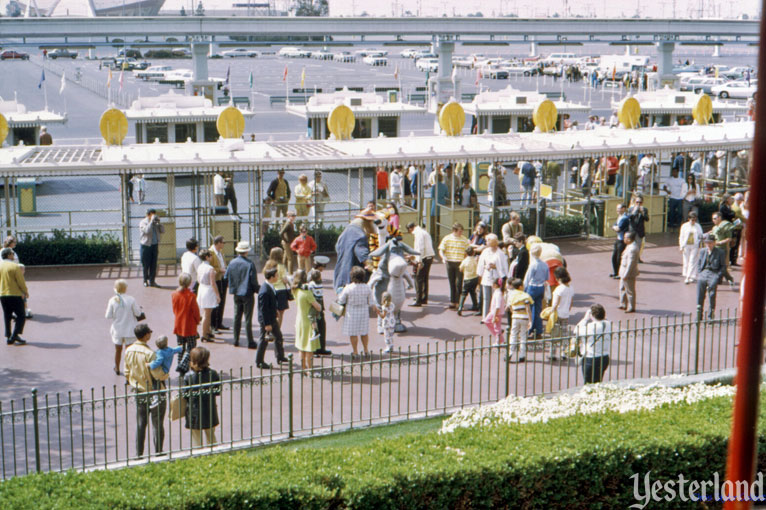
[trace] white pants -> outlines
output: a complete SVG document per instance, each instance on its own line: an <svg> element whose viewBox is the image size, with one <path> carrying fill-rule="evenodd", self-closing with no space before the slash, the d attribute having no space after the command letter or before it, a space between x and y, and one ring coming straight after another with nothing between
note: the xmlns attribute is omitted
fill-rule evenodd
<svg viewBox="0 0 766 510"><path fill-rule="evenodd" d="M518 352L519 357L526 357L527 343L527 329L529 325L528 318L512 318L511 331L509 340L511 353Z"/></svg>
<svg viewBox="0 0 766 510"><path fill-rule="evenodd" d="M700 247L696 245L685 245L682 252L683 260L683 267L682 276L685 278L696 278L697 274L697 264Z"/></svg>

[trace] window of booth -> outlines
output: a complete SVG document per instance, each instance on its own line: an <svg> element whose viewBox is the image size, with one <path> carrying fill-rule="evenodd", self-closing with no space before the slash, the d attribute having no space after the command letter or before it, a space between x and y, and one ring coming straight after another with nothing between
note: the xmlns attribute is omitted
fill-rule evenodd
<svg viewBox="0 0 766 510"><path fill-rule="evenodd" d="M356 139L372 138L371 127L371 119L367 118L368 119L356 119L355 127L351 136Z"/></svg>
<svg viewBox="0 0 766 510"><path fill-rule="evenodd" d="M181 124L175 124L175 139L177 143L186 142L190 138L192 142L196 142L196 125L193 123L185 123Z"/></svg>
<svg viewBox="0 0 766 510"><path fill-rule="evenodd" d="M168 143L168 128L167 124L161 123L146 123L146 143L154 143L155 139L159 139L160 143Z"/></svg>
<svg viewBox="0 0 766 510"><path fill-rule="evenodd" d="M215 121L205 121L203 124L203 130L204 142L215 142L218 140L219 136Z"/></svg>
<svg viewBox="0 0 766 510"><path fill-rule="evenodd" d="M510 116L497 116L492 118L491 123L491 133L508 133L511 128L511 120Z"/></svg>
<svg viewBox="0 0 766 510"><path fill-rule="evenodd" d="M378 119L379 132L385 136L390 138L397 137L398 129L398 117L382 117Z"/></svg>
<svg viewBox="0 0 766 510"><path fill-rule="evenodd" d="M17 146L21 142L23 142L25 146L33 146L37 144L35 136L35 127L18 127L13 129L13 136L14 142Z"/></svg>
<svg viewBox="0 0 766 510"><path fill-rule="evenodd" d="M518 127L517 132L524 133L533 132L535 127L533 121L531 117L519 117L517 122Z"/></svg>

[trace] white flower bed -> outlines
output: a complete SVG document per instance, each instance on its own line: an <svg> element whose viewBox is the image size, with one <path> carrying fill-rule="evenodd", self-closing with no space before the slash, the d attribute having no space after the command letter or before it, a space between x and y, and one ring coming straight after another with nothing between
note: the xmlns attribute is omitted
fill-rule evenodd
<svg viewBox="0 0 766 510"><path fill-rule="evenodd" d="M580 414L585 415L611 411L621 413L639 410L650 410L666 404L673 404L682 402L693 403L710 398L726 396L731 397L736 393L734 386L708 385L699 383L683 387L667 387L656 383L645 386L629 387L610 384L596 384L586 385L575 394L562 394L551 397L523 397L511 396L494 404L461 410L444 421L440 433L449 433L460 427L489 426L504 423L533 423Z"/></svg>

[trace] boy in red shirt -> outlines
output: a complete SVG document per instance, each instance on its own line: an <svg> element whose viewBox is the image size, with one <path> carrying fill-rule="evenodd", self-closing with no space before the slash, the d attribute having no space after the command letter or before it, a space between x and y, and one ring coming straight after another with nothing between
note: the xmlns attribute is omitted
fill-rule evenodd
<svg viewBox="0 0 766 510"><path fill-rule="evenodd" d="M377 200L387 200L387 192L389 184L389 177L387 172L383 167L379 167L376 175L377 183Z"/></svg>
<svg viewBox="0 0 766 510"><path fill-rule="evenodd" d="M311 255L316 251L317 247L315 241L307 232L307 228L305 225L301 225L299 232L299 236L294 239L290 246L290 249L297 254L298 262L298 268L304 270L307 274L312 270Z"/></svg>

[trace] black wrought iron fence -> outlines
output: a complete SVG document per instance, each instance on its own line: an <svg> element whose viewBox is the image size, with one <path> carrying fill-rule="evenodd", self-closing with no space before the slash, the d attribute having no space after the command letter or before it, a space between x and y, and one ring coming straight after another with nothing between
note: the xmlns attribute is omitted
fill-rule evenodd
<svg viewBox="0 0 766 510"><path fill-rule="evenodd" d="M291 363L273 371L250 368L219 373L221 382L184 388L174 381L165 389L147 393L134 393L125 385L41 395L33 389L28 397L0 403L0 472L3 479L35 472L109 468L205 453L240 449L291 438L449 413L464 407L497 401L509 395L529 396L555 393L584 384L580 357L550 361L547 355L553 345L566 354L573 342L570 336L528 341L526 362L514 363L509 344L492 344L480 337L443 341L352 360L349 356L317 359L314 368L300 371ZM610 381L714 371L734 367L738 321L736 311L726 311L707 321L688 315L612 323L610 363L603 380ZM216 400L216 409L208 408L209 418L218 417L213 437L195 431L202 444L194 444L184 416L174 421L169 411L183 397ZM137 448L137 415L146 414L148 424L142 457Z"/></svg>

